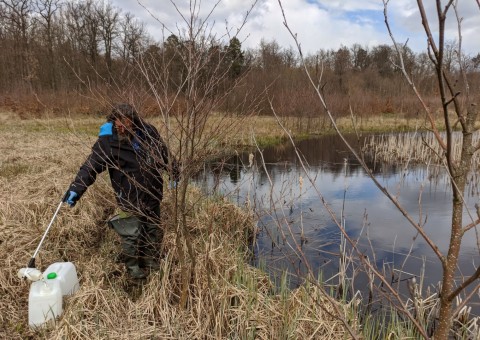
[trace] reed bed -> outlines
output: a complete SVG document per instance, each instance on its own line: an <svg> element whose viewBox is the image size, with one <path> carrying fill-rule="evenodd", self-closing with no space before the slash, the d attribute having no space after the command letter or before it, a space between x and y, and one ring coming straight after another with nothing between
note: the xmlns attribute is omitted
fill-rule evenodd
<svg viewBox="0 0 480 340"><path fill-rule="evenodd" d="M44 338L53 339L152 339L175 338L203 339L214 338L249 338L268 339L291 338L341 339L348 336L334 309L327 303L321 289L314 285L306 285L285 294L278 294L267 275L246 263L248 237L253 230L254 222L251 214L220 198L208 199L193 187L189 194L191 207L188 224L193 237L197 263L190 286L187 307L179 306L181 271L175 233L169 220L172 203L171 193L167 191L163 207L165 235L161 270L153 274L142 284L132 282L126 277L122 265L114 261L120 245L117 236L105 222L114 213L115 205L107 177L102 174L74 209L62 208L37 258L37 268L44 269L53 262L70 261L75 264L80 280L80 290L72 296L64 298L64 312L59 319L35 330L28 328L28 295L30 283L16 278L17 270L25 266L33 253L65 190L87 154L95 138L93 130L98 120L78 120L71 126L60 120L20 121L10 118L2 120L0 139L0 339Z"/></svg>
<svg viewBox="0 0 480 340"><path fill-rule="evenodd" d="M428 164L443 165L444 157L444 153L432 132L420 132L416 133L412 132L402 134L390 134L376 135L366 139L363 150L369 153L374 160L389 163L389 164L406 162ZM454 133L452 140L452 154L455 161L459 161L463 137L460 133ZM472 169L478 169L480 162L480 155L476 152L472 159ZM478 145L480 138L480 132L476 131L473 135L473 145ZM441 137L445 138L444 132Z"/></svg>

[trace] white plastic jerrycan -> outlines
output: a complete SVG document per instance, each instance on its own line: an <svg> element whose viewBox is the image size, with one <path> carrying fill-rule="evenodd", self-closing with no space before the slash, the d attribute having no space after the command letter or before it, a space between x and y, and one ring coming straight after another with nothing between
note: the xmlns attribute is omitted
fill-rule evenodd
<svg viewBox="0 0 480 340"><path fill-rule="evenodd" d="M51 280L45 278L41 280L33 282L30 287L28 307L28 313L29 325L32 327L37 327L51 319L54 319L62 314L63 310L62 302L62 292L59 280Z"/></svg>
<svg viewBox="0 0 480 340"><path fill-rule="evenodd" d="M75 293L79 288L79 283L76 270L74 264L70 262L58 262L50 265L43 273L43 277L48 279L53 280L59 281L62 293L63 296L67 295L71 295Z"/></svg>

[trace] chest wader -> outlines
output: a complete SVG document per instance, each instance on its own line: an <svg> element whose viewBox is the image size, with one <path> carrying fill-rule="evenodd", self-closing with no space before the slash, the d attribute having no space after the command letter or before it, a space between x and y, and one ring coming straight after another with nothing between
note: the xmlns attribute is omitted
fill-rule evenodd
<svg viewBox="0 0 480 340"><path fill-rule="evenodd" d="M133 278L138 279L142 279L146 277L145 273L141 270L140 265L143 264L143 266L151 270L155 270L159 269L157 253L157 249L159 229L158 225L152 221L147 220L147 218L133 215L122 212L110 219L108 223L117 233L121 237L122 255L129 275Z"/></svg>

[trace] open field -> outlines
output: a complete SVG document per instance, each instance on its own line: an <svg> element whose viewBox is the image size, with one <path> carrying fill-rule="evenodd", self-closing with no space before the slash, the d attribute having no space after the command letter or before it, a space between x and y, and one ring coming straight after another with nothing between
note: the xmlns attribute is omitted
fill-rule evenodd
<svg viewBox="0 0 480 340"><path fill-rule="evenodd" d="M320 289L314 286L300 288L290 293L275 294L272 284L262 272L245 263L247 235L252 229L255 222L250 214L225 201L202 198L197 190L191 189L190 198L193 207L189 222L195 241L197 267L191 283L187 308L178 305L180 274L174 234L168 219L172 196L167 191L164 203L165 229L164 258L161 272L151 275L143 286L133 284L126 277L122 266L114 261L119 248L119 241L115 233L107 227L105 222L113 212L115 207L107 176L102 175L74 209L63 206L37 258L37 268L44 270L49 264L59 261L70 261L74 263L79 274L81 288L74 296L64 299L64 313L56 323L37 331L28 328L28 302L29 282L18 279L16 275L19 268L25 267L39 242L65 190L89 151L99 125L103 120L99 118L26 120L18 120L13 114L1 113L0 118L0 339L44 338L53 339L115 338L119 339L202 338L302 338L311 337L321 339L343 338L345 331L341 322L328 316L323 308L335 313L330 305L326 304Z"/></svg>
<svg viewBox="0 0 480 340"><path fill-rule="evenodd" d="M57 113L50 117L46 113L39 118L35 118L35 115L26 115L0 109L0 131L10 130L14 127L21 127L27 131L79 134L85 135L93 138L98 134L98 127L104 121L104 117L97 114L85 115L62 115ZM225 140L218 142L223 145L244 146L255 146L254 137L259 145L275 144L286 138L286 134L273 116L253 116L245 117L233 115L229 117L233 125L238 128L230 134L224 136ZM364 132L382 132L424 130L430 128L424 119L412 118L407 118L401 115L387 114L365 117L355 117L353 121L351 117L339 118L336 122L339 128L345 133ZM280 122L294 135L300 137L304 136L329 133L334 133L330 122L322 112L315 117L300 118L296 117L279 117ZM163 123L162 118L150 117L148 121L153 123L162 133ZM209 119L214 120L210 125L216 126L219 120L224 118L220 114L212 114ZM443 129L443 121L439 118L437 122L439 130Z"/></svg>

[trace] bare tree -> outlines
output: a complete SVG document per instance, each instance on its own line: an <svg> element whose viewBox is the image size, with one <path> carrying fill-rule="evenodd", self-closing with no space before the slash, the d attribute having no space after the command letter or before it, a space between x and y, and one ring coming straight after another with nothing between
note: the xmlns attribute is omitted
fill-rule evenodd
<svg viewBox="0 0 480 340"><path fill-rule="evenodd" d="M72 56L68 56L67 60L77 75L84 76L84 69L82 66L83 59L87 57L88 53L86 27L87 23L83 15L83 6L79 4L68 2L64 11L63 12L63 19L66 35L66 41L72 52Z"/></svg>
<svg viewBox="0 0 480 340"><path fill-rule="evenodd" d="M117 37L119 33L119 29L118 25L119 21L120 11L115 8L108 2L107 3L97 7L96 12L99 24L99 28L103 41L105 52L105 60L107 68L107 74L108 82L111 83L112 79L113 70L112 69L112 50L114 45L114 41Z"/></svg>
<svg viewBox="0 0 480 340"><path fill-rule="evenodd" d="M99 53L100 30L98 17L96 11L96 3L92 0L77 3L68 1L65 12L66 26L67 26L69 39L74 49L80 52L83 56L87 58L91 65L96 69Z"/></svg>
<svg viewBox="0 0 480 340"><path fill-rule="evenodd" d="M366 46L365 48L358 44L355 44L351 46L352 58L353 67L357 70L363 70L367 68L369 63L368 50Z"/></svg>
<svg viewBox="0 0 480 340"><path fill-rule="evenodd" d="M29 31L32 27L31 13L33 9L31 0L1 0L0 4L4 6L0 16L9 23L6 29L10 29L13 36L16 42L15 48L18 49L18 61L20 61L20 73L22 76L22 80L26 81L30 90L33 88L32 80L36 76L34 75L35 69L31 58L30 43L30 36Z"/></svg>
<svg viewBox="0 0 480 340"><path fill-rule="evenodd" d="M428 42L429 57L436 71L440 103L446 128L446 139L441 136L431 108L426 104L412 80L407 69L405 47L396 43L390 30L387 13L388 0L384 0L385 21L394 43L394 50L387 46L380 47L373 53L373 60L382 75L392 74L395 66L400 69L418 98L439 144L444 152L444 163L450 175L453 194L451 236L448 249L445 254L432 240L423 228L421 222L416 222L402 206L396 197L379 183L360 155L352 148L336 125L332 114L326 102L325 97L319 86L312 77L306 66L305 71L325 111L336 131L377 186L405 217L430 247L442 264L443 270L441 289L439 293L439 310L438 321L433 327L433 332L436 339L448 339L454 316L457 315L479 288L480 267L457 284L455 279L462 240L466 232L480 224L480 218L465 222L463 220L463 213L465 205L463 194L473 155L480 147L473 142L474 125L478 114L477 107L470 92L465 69L461 61L462 51L461 45L462 39L460 22L455 1L451 0L443 7L441 1L436 2L439 25L438 38L434 38L422 1L417 1ZM428 338L429 331L415 315L409 311L407 305L382 272L376 269L356 248L356 243L350 239L341 223L336 222L341 231L357 253L361 262L367 270L380 280L383 288L391 294L400 312L407 316L423 337ZM455 52L459 58L456 74L449 73L446 63L445 22L448 12L454 10L459 26L459 42ZM453 155L453 137L454 126L459 126L462 132L463 138L460 157L456 160ZM297 38L288 25L281 1L279 2L284 18L284 24L294 39L303 62L303 55ZM454 300L468 288L474 287L458 307L454 308ZM454 75L464 81L461 89L455 87ZM336 221L335 213L331 212L332 218ZM319 196L324 200L319 191Z"/></svg>
<svg viewBox="0 0 480 340"><path fill-rule="evenodd" d="M145 29L143 23L135 19L134 15L130 13L126 13L123 18L123 20L120 20L120 38L121 42L119 44L119 54L124 61L128 63L135 59L139 57L140 52L143 40L146 35Z"/></svg>
<svg viewBox="0 0 480 340"><path fill-rule="evenodd" d="M56 70L57 70L56 60L54 52L54 24L55 14L59 9L62 4L61 0L36 0L35 4L37 12L40 17L39 21L45 32L48 54L50 77L50 85L53 90L57 90Z"/></svg>
<svg viewBox="0 0 480 340"><path fill-rule="evenodd" d="M177 32L170 31L168 37L161 48L154 46L141 58L137 60L138 64L166 128L166 140L168 144L177 146L175 154L181 165L181 181L175 192L175 205L172 219L177 237L176 242L182 271L180 305L186 306L191 281L194 276L197 261L193 244L192 233L187 226L187 219L190 212L187 193L189 182L202 167L205 161L219 155L216 147L228 133L234 133L243 120L248 118L254 111L257 100L253 99L248 103L246 98L235 110L240 116L233 124L227 113L218 111L230 93L241 84L247 72L242 76L232 79L231 74L236 61L231 59L224 47L232 37L228 33L215 35L209 22L220 1L215 2L207 11L205 15L201 16L201 2L191 0L188 9L185 13L175 1L170 1L182 21ZM246 9L243 22L237 29L239 33L256 3L256 0Z"/></svg>
<svg viewBox="0 0 480 340"><path fill-rule="evenodd" d="M446 137L442 138L429 107L423 105L424 110L431 124L431 128L444 152L444 162L450 175L452 192L453 191L451 232L448 251L444 253L436 252L442 264L443 271L440 298L440 310L438 318L438 327L435 332L435 337L439 339L447 339L452 325L452 318L460 309L454 309L454 301L467 287L474 285L473 293L479 289L480 266L477 265L477 270L458 284L455 280L462 241L466 232L480 224L480 216L465 224L463 214L465 203L463 195L471 168L473 155L480 147L473 142L473 134L476 130L475 125L478 115L478 106L470 92L470 88L462 59L462 41L461 20L457 9L458 1L448 0L444 6L440 0L436 2L438 29L437 37L435 38L422 0L418 0L417 3L425 33L427 37L429 57L435 69L439 94L439 103L441 107L443 120L446 127ZM454 47L445 41L446 34L445 29L447 15L453 15L457 18L459 42ZM460 157L456 160L453 153L453 135L455 126L459 126L463 137L461 145ZM404 63L400 63L401 70L422 103L424 102L405 69ZM398 46L389 25L387 13L388 0L384 0L385 16L385 21L395 46ZM453 70L451 57L453 48L458 58L457 71ZM456 82L459 77L461 86L457 87ZM467 302L463 301L462 306Z"/></svg>

